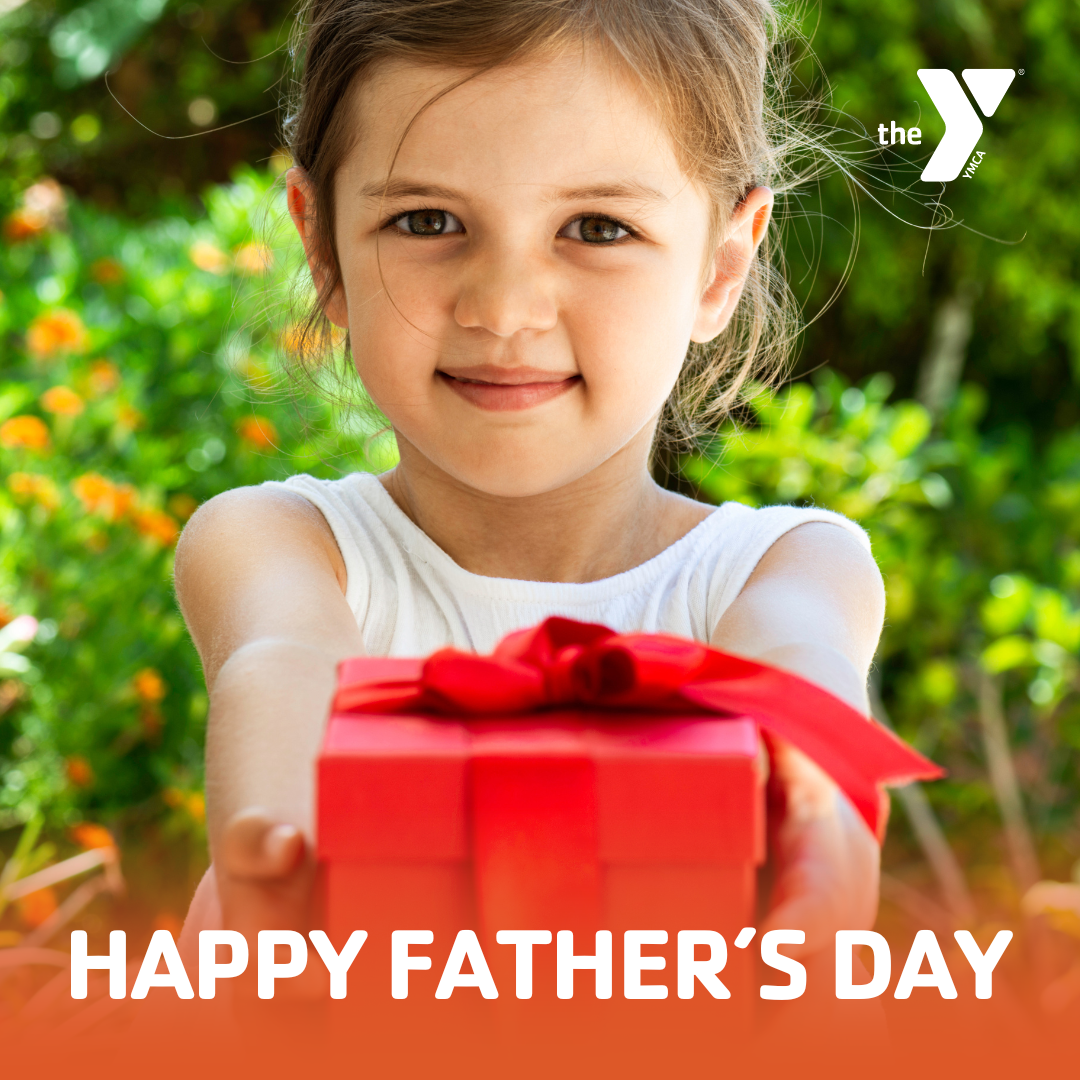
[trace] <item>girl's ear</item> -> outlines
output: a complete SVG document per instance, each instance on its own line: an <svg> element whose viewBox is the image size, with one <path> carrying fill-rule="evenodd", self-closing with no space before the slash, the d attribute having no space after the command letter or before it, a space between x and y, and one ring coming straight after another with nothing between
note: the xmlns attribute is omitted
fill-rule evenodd
<svg viewBox="0 0 1080 1080"><path fill-rule="evenodd" d="M315 218L315 202L313 185L305 170L298 166L293 166L286 172L287 204L291 219L302 241L309 268L318 295L322 297L328 277L324 256L319 244ZM323 312L331 323L343 329L348 329L348 311L343 287L340 280L323 304Z"/></svg>
<svg viewBox="0 0 1080 1080"><path fill-rule="evenodd" d="M709 281L701 299L690 339L698 343L710 342L722 332L730 320L742 291L750 264L766 233L774 201L773 192L767 187L757 186L737 205L711 264Z"/></svg>

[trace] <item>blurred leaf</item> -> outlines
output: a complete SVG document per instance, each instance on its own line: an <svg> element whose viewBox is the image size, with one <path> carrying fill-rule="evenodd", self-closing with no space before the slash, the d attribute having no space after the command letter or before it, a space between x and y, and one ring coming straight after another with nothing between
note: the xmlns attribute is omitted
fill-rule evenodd
<svg viewBox="0 0 1080 1080"><path fill-rule="evenodd" d="M992 674L998 674L1022 666L1028 665L1034 662L1032 644L1027 638L1017 635L1009 635L993 642L982 652L981 661L984 668Z"/></svg>

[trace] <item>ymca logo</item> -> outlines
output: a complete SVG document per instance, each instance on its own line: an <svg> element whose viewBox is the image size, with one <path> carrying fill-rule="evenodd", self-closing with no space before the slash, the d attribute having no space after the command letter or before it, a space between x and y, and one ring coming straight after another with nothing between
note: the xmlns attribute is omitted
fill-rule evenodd
<svg viewBox="0 0 1080 1080"><path fill-rule="evenodd" d="M946 69L920 69L917 73L930 98L946 125L945 135L919 178L925 182L946 182L954 180L959 176L983 132L983 124L953 72ZM1016 75L1013 69L964 69L962 79L984 115L989 118L993 115ZM966 175L970 175L981 160L981 156Z"/></svg>

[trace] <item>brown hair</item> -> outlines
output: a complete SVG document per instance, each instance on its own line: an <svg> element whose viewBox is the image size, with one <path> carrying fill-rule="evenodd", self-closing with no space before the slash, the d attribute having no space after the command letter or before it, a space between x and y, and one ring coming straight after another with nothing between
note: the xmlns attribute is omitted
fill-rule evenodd
<svg viewBox="0 0 1080 1080"><path fill-rule="evenodd" d="M313 185L318 248L322 250L325 278L317 302L292 339L293 357L309 369L327 355L334 337L322 311L322 302L341 283L334 233L333 183L336 172L350 152L356 128L348 116L352 89L379 61L391 58L461 68L464 77L574 42L598 42L636 75L665 118L686 174L704 187L713 201L717 234L742 198L758 183L777 188L792 127L771 99L782 82L774 49L779 18L770 0L305 0L293 38L293 55L302 72L284 132L294 160L305 169ZM709 346L691 346L681 377L667 404L662 429L669 436L691 437L725 416L748 378L777 376L785 364L796 328L795 308L782 276L773 265L775 243L768 236L750 267L741 300L728 328Z"/></svg>

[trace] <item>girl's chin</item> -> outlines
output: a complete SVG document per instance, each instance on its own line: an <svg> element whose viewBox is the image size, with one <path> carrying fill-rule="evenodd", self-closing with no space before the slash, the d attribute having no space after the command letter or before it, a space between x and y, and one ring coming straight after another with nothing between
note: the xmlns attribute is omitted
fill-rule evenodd
<svg viewBox="0 0 1080 1080"><path fill-rule="evenodd" d="M530 450L523 454L520 447L507 446L508 440L494 440L489 452L478 458L476 454L432 453L430 460L459 484L479 494L493 498L523 499L545 495L573 484L604 462L601 456L591 464L572 454L561 454L554 448ZM553 436L552 443L559 441Z"/></svg>
<svg viewBox="0 0 1080 1080"><path fill-rule="evenodd" d="M480 411L447 395L444 403L455 407L426 409L395 423L405 472L426 472L425 461L463 487L496 498L528 498L544 495L572 485L619 459L615 472L646 470L652 425L647 420L636 432L608 415L603 423L583 413L576 393L569 393L538 409L507 411Z"/></svg>

